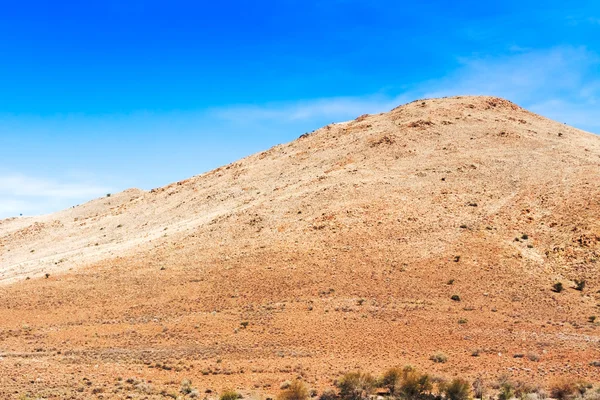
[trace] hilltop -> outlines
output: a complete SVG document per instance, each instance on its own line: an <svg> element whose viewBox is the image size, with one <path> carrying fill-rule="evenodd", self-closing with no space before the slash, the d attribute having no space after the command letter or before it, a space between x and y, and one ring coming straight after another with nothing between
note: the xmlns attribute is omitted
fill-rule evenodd
<svg viewBox="0 0 600 400"><path fill-rule="evenodd" d="M74 393L75 388L105 388L119 376L152 380L157 387L190 377L201 388L239 387L270 395L276 393L281 381L300 375L315 388L327 388L340 372L359 368L376 372L392 365L414 364L437 374L494 377L503 374L544 383L559 376L599 381L600 369L589 364L599 359L599 328L593 317L599 315L600 291L600 137L532 113L504 99L465 96L417 101L381 114L361 116L352 121L329 125L284 144L198 176L149 191L133 189L46 216L0 220L0 389L12 393L25 387ZM429 358L438 351L448 355L447 363L433 363ZM565 289L560 294L551 289L559 281Z"/></svg>

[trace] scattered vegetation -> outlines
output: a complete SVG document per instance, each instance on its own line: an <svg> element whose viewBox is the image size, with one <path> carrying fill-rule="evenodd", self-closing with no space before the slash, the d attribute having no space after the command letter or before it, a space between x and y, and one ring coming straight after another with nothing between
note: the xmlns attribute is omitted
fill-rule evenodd
<svg viewBox="0 0 600 400"><path fill-rule="evenodd" d="M240 394L235 391L231 390L226 390L220 395L219 400L236 400L240 398Z"/></svg>
<svg viewBox="0 0 600 400"><path fill-rule="evenodd" d="M400 386L399 394L401 398L409 400L417 400L423 398L430 393L433 388L432 380L430 376L426 374L421 374L411 367L409 366L404 368L402 375L402 380Z"/></svg>
<svg viewBox="0 0 600 400"><path fill-rule="evenodd" d="M368 373L358 372L352 372L346 374L337 382L337 386L340 392L340 397L344 400L360 400L367 399L376 385L376 381L374 377Z"/></svg>
<svg viewBox="0 0 600 400"><path fill-rule="evenodd" d="M309 392L307 388L303 382L299 380L295 380L290 384L288 388L283 391L278 397L278 400L307 400L309 397Z"/></svg>
<svg viewBox="0 0 600 400"><path fill-rule="evenodd" d="M443 363L447 362L448 358L447 355L441 352L438 352L430 357L430 360L436 363Z"/></svg>
<svg viewBox="0 0 600 400"><path fill-rule="evenodd" d="M450 383L442 384L441 391L447 400L466 400L470 399L470 384L466 380L459 378L454 378Z"/></svg>
<svg viewBox="0 0 600 400"><path fill-rule="evenodd" d="M561 379L554 382L550 387L550 394L552 398L559 400L567 400L573 397L577 389L575 384L573 381L565 379Z"/></svg>
<svg viewBox="0 0 600 400"><path fill-rule="evenodd" d="M451 298L451 300L459 302L460 300L461 302L461 300L460 296L455 294L456 295L452 295Z"/></svg>
<svg viewBox="0 0 600 400"><path fill-rule="evenodd" d="M191 393L193 389L191 380L187 379L184 379L181 384L180 392L183 394L189 394Z"/></svg>
<svg viewBox="0 0 600 400"><path fill-rule="evenodd" d="M575 282L575 289L579 291L583 291L586 285L586 281L584 279L580 280L575 279L577 280L573 281Z"/></svg>
<svg viewBox="0 0 600 400"><path fill-rule="evenodd" d="M558 293L562 292L564 288L563 289L563 284L561 282L557 282L553 285L553 289L552 290L557 293Z"/></svg>

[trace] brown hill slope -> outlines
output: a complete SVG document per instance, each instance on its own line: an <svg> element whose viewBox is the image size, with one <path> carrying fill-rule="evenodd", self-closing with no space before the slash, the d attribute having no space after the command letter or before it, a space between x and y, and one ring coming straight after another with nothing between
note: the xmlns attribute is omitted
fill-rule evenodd
<svg viewBox="0 0 600 400"><path fill-rule="evenodd" d="M496 376L503 373L543 382L564 374L599 381L600 368L588 365L600 358L598 325L589 318L599 313L600 201L600 137L537 116L503 99L484 97L457 97L414 102L383 114L360 117L351 122L329 125L301 138L208 173L149 192L131 190L48 216L0 221L0 295L0 387L11 393L27 388L47 396L63 392L83 397L95 388L117 398L124 391L113 383L117 376L150 379L157 388L191 377L200 388L240 387L275 394L281 381L301 374L313 387L326 387L342 371L360 367L374 372L389 366L410 363L443 375ZM428 359L435 352L445 352L449 361L438 365ZM558 294L550 290L555 282L562 282L566 290ZM583 292L571 288L580 280L586 280Z"/></svg>

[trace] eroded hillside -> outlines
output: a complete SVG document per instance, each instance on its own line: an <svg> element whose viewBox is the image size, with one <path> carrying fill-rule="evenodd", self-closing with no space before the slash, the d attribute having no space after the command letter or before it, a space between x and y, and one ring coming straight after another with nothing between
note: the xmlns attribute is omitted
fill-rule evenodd
<svg viewBox="0 0 600 400"><path fill-rule="evenodd" d="M0 221L0 384L7 393L27 388L84 397L95 388L119 396L113 384L117 376L152 380L158 388L190 377L201 388L241 387L267 396L276 393L282 380L301 375L312 387L325 388L343 371L359 368L376 371L392 365L414 364L439 374L494 377L503 373L541 382L563 375L599 381L600 369L589 364L600 357L598 324L590 318L599 314L600 198L600 138L533 114L507 101L489 97L457 97L413 102L383 114L362 116L351 122L329 125L296 140L210 172L148 192L133 189L48 216ZM439 351L449 356L446 363L433 363L429 356ZM566 288L558 294L551 289L558 281ZM575 290L576 282L586 281L582 291Z"/></svg>

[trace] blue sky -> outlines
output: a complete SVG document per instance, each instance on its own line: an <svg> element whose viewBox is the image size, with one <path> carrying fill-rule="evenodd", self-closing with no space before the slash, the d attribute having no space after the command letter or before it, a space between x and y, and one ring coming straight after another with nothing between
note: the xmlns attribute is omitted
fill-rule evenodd
<svg viewBox="0 0 600 400"><path fill-rule="evenodd" d="M130 187L149 189L195 175L296 137L331 122L351 119L363 113L384 111L417 98L466 94L487 94L505 97L544 115L599 134L600 128L600 2L580 1L568 6L565 1L424 1L418 2L329 0L228 1L216 2L180 1L24 1L3 1L0 16L0 217L51 212Z"/></svg>

